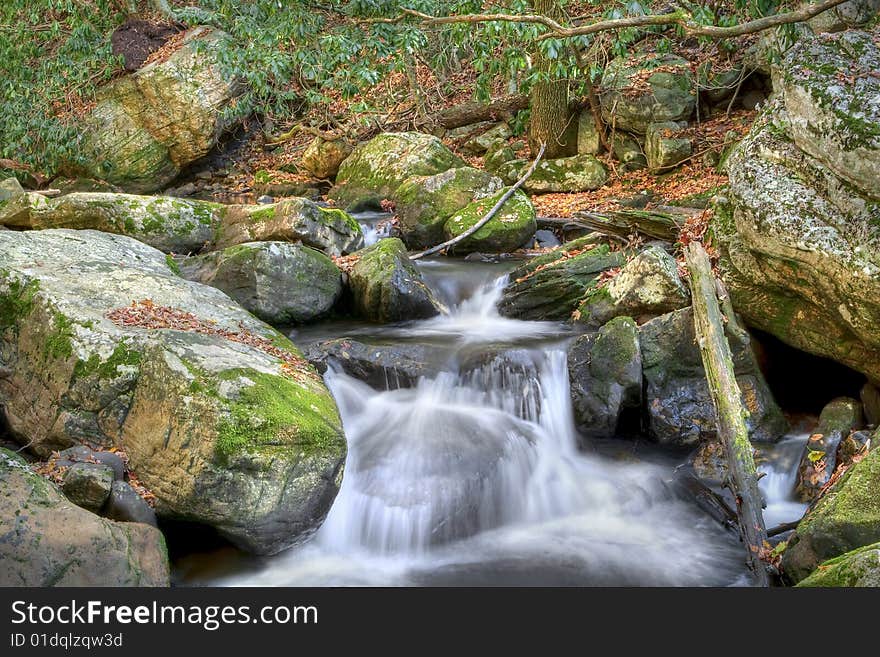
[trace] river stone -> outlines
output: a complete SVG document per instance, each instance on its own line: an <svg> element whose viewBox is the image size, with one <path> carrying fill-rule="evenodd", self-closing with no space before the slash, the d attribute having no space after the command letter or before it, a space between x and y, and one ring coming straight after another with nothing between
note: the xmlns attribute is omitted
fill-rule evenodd
<svg viewBox="0 0 880 657"><path fill-rule="evenodd" d="M777 102L769 104L740 145L731 154L728 163L730 186L728 202L716 203L712 228L721 256L720 269L734 306L748 324L769 333L797 349L838 361L880 383L880 333L875 329L880 323L880 203L871 200L800 149L786 136L787 124L785 111Z"/></svg>
<svg viewBox="0 0 880 657"><path fill-rule="evenodd" d="M342 294L343 286L343 274L328 256L312 248L287 242L252 242L188 259L180 267L185 278L217 288L225 292L251 313L273 325L297 324L311 321L328 313Z"/></svg>
<svg viewBox="0 0 880 657"><path fill-rule="evenodd" d="M354 252L363 246L363 232L358 222L342 210L321 207L309 199L294 197L274 203L255 205L228 205L216 234L214 249L222 249L250 242L267 242L274 241L299 242L320 250L332 256Z"/></svg>
<svg viewBox="0 0 880 657"><path fill-rule="evenodd" d="M132 74L118 78L100 89L97 104L83 122L81 152L86 162L82 168L89 177L106 180L130 192L144 193L161 189L170 182L188 165L209 152L216 144L219 137L229 126L224 110L241 91L240 81L222 71L217 61L218 53L223 52L228 35L209 27L197 27L187 32L182 46L165 60L151 63Z"/></svg>
<svg viewBox="0 0 880 657"><path fill-rule="evenodd" d="M157 519L155 511L150 506L126 481L113 481L109 496L101 512L107 518L121 522L142 523L157 527Z"/></svg>
<svg viewBox="0 0 880 657"><path fill-rule="evenodd" d="M578 121L578 154L598 155L602 150L602 144L600 135L596 127L596 122L592 112L588 108L579 114Z"/></svg>
<svg viewBox="0 0 880 657"><path fill-rule="evenodd" d="M694 446L703 439L710 439L717 434L714 407L711 400L699 349L696 343L692 310L688 307L652 319L640 327L640 339L650 435L661 444L682 447ZM736 377L749 416L746 421L751 441L776 441L787 429L787 423L775 402L758 367L750 345L734 340L730 340Z"/></svg>
<svg viewBox="0 0 880 657"><path fill-rule="evenodd" d="M498 304L499 312L502 316L525 320L568 320L581 298L593 286L601 272L622 265L625 257L619 252L612 252L607 244L597 245L592 237L588 236L564 244L555 250L532 259L512 272Z"/></svg>
<svg viewBox="0 0 880 657"><path fill-rule="evenodd" d="M535 209L527 195L517 189L492 218L472 235L451 247L450 251L460 255L476 252L487 253L505 253L513 251L522 246L534 235L537 228ZM505 188L491 196L472 202L449 218L444 227L444 236L447 241L460 235L480 221L490 209L494 207L509 189Z"/></svg>
<svg viewBox="0 0 880 657"><path fill-rule="evenodd" d="M114 477L113 469L105 465L89 463L75 463L65 470L61 486L62 490L67 498L75 504L92 512L98 512L107 500L109 496Z"/></svg>
<svg viewBox="0 0 880 657"><path fill-rule="evenodd" d="M862 404L854 399L841 397L830 401L822 410L817 427L810 436L805 446L798 470L795 492L800 500L806 502L812 501L831 477L837 465L837 451L843 439L862 425Z"/></svg>
<svg viewBox="0 0 880 657"><path fill-rule="evenodd" d="M779 73L774 78L774 83L782 96L788 117L788 133L799 148L817 160L840 178L875 200L880 200L880 88L880 79L872 74L880 69L880 49L876 41L880 32L876 29L872 32L851 31L809 39L802 39L787 52Z"/></svg>
<svg viewBox="0 0 880 657"><path fill-rule="evenodd" d="M414 176L429 176L454 168L466 166L465 162L451 152L437 137L417 132L383 133L366 142L359 144L340 166L335 185L329 195L339 206L354 211L370 207L379 207L382 200L391 198L396 189L406 180Z"/></svg>
<svg viewBox="0 0 880 657"><path fill-rule="evenodd" d="M0 360L11 373L0 381L0 401L11 435L40 456L77 444L122 448L139 479L155 496L158 516L210 525L248 552L275 553L317 528L335 496L345 456L345 444L337 408L319 376L286 338L245 311L220 290L184 280L171 271L162 252L129 238L93 231L47 230L0 233L0 250L4 255L0 278ZM107 313L130 307L133 300L150 300L124 312L147 313L148 307L169 308L156 328L116 324Z"/></svg>
<svg viewBox="0 0 880 657"><path fill-rule="evenodd" d="M0 224L13 228L39 230L50 228L91 229L128 236L166 252L188 253L199 250L213 239L215 227L224 213L224 205L212 202L186 199L97 192L77 192L51 199L34 192L27 192L4 202L0 201Z"/></svg>
<svg viewBox="0 0 880 657"><path fill-rule="evenodd" d="M880 587L880 542L861 547L824 562L810 575L798 583L797 587L874 587Z"/></svg>
<svg viewBox="0 0 880 657"><path fill-rule="evenodd" d="M580 433L588 438L609 438L615 435L622 412L626 409L640 407L642 395L642 367L638 327L630 317L617 317L600 328L598 332L578 337L568 350L568 367L571 384L571 393L575 422Z"/></svg>
<svg viewBox="0 0 880 657"><path fill-rule="evenodd" d="M874 449L862 460L851 467L828 492L818 499L800 522L782 557L782 566L786 578L793 582L798 582L808 576L823 562L860 547L880 541L880 496L876 493L880 487L880 449Z"/></svg>
<svg viewBox="0 0 880 657"><path fill-rule="evenodd" d="M428 318L439 314L441 306L423 280L418 268L409 258L403 242L398 238L387 238L358 252L358 258L349 275L349 283L357 312L366 319L376 322L392 322Z"/></svg>
<svg viewBox="0 0 880 657"><path fill-rule="evenodd" d="M617 316L630 316L640 323L652 318L690 305L690 296L687 286L682 282L675 259L659 246L650 246L624 265L618 274L603 286L589 290L578 308L579 322L595 329Z"/></svg>
<svg viewBox="0 0 880 657"><path fill-rule="evenodd" d="M688 120L693 112L696 104L696 84L689 62L675 55L648 53L613 59L605 68L601 82L600 104L603 120L617 129L644 135L651 123Z"/></svg>
<svg viewBox="0 0 880 657"><path fill-rule="evenodd" d="M540 161L533 174L523 183L523 189L532 194L575 192L591 191L602 187L608 180L607 168L594 156L589 154L582 154L569 157ZM521 164L514 170L506 171L511 162L499 169L499 176L503 171L507 182L514 182L521 177L531 164L526 161L515 160Z"/></svg>
<svg viewBox="0 0 880 657"><path fill-rule="evenodd" d="M647 131L645 145L645 152L648 166L652 173L658 173L670 170L680 165L692 155L692 149L691 140L677 135L686 127L686 123L663 122L650 124Z"/></svg>
<svg viewBox="0 0 880 657"><path fill-rule="evenodd" d="M0 181L0 202L5 201L16 196L23 195L25 191L16 177L10 177Z"/></svg>
<svg viewBox="0 0 880 657"><path fill-rule="evenodd" d="M104 519L69 502L54 484L33 472L22 458L9 450L0 448L0 534L0 562L0 586L169 586L169 566L164 538L156 528L142 524L123 524Z"/></svg>
<svg viewBox="0 0 880 657"><path fill-rule="evenodd" d="M305 170L316 178L324 180L331 179L336 176L342 163L351 153L353 149L344 139L332 140L326 140L317 136L308 146L302 156L301 162Z"/></svg>
<svg viewBox="0 0 880 657"><path fill-rule="evenodd" d="M471 167L460 167L430 176L417 176L408 179L393 193L401 236L408 247L424 249L442 243L444 225L451 216L472 202L494 194L503 187L502 181L488 173Z"/></svg>

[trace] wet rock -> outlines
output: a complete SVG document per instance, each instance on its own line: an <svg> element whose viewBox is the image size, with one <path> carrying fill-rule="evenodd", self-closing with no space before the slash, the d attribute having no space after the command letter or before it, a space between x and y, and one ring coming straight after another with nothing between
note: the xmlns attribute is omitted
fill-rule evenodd
<svg viewBox="0 0 880 657"><path fill-rule="evenodd" d="M417 267L409 258L403 242L396 237L382 240L358 253L359 258L349 274L349 283L357 312L366 319L377 322L394 322L432 317L440 313L440 304L425 284Z"/></svg>
<svg viewBox="0 0 880 657"><path fill-rule="evenodd" d="M667 122L650 124L646 135L645 152L649 169L655 173L667 171L680 165L691 156L692 150L691 140L680 135L681 130L687 126L683 123Z"/></svg>
<svg viewBox="0 0 880 657"><path fill-rule="evenodd" d="M518 189L488 222L473 234L455 245L452 249L456 254L466 254L474 252L503 253L513 251L525 244L534 234L537 228L535 210L528 196ZM449 218L444 227L444 238L448 240L460 235L478 222L501 198L509 190L503 189L491 196L472 202Z"/></svg>
<svg viewBox="0 0 880 657"><path fill-rule="evenodd" d="M824 562L810 575L798 583L797 587L880 587L880 543L873 543L856 549Z"/></svg>
<svg viewBox="0 0 880 657"><path fill-rule="evenodd" d="M158 516L210 525L245 550L261 553L277 552L316 528L336 495L346 447L336 405L317 373L281 334L253 317L220 290L184 280L170 271L165 254L129 238L92 231L46 230L0 233L4 265L0 275L0 359L12 372L0 381L0 403L12 435L27 441L32 451L44 457L78 443L123 449L140 481L155 495ZM154 323L116 323L107 316L114 310L129 318L157 314L165 318ZM132 308L132 300L150 300Z"/></svg>
<svg viewBox="0 0 880 657"><path fill-rule="evenodd" d="M75 504L92 512L98 512L104 504L109 496L114 477L113 469L108 466L94 463L84 463L80 462L72 465L65 471L61 486L62 490L67 498Z"/></svg>
<svg viewBox="0 0 880 657"><path fill-rule="evenodd" d="M615 435L622 412L628 408L637 408L641 405L642 389L642 367L638 328L634 321L627 317L618 317L605 324L598 332L579 337L568 350L568 364L574 417L579 431L588 438L596 437L607 438Z"/></svg>
<svg viewBox="0 0 880 657"><path fill-rule="evenodd" d="M880 390L875 386L870 383L865 383L860 392L860 399L862 403L864 413L867 420L868 424L875 426L880 425Z"/></svg>
<svg viewBox="0 0 880 657"><path fill-rule="evenodd" d="M696 100L696 84L689 62L675 55L649 53L614 59L607 65L602 76L600 100L602 116L606 123L620 130L645 134L650 123L687 120L694 111Z"/></svg>
<svg viewBox="0 0 880 657"><path fill-rule="evenodd" d="M293 197L272 204L260 205L238 205L228 206L217 230L214 248L222 249L250 242L267 242L274 241L299 242L325 252L329 255L338 255L354 252L363 246L363 232L358 222L342 210L322 207L307 199Z"/></svg>
<svg viewBox="0 0 880 657"><path fill-rule="evenodd" d="M467 165L454 154L435 136L414 132L400 133L383 133L357 146L352 153L340 166L335 185L328 196L341 207L354 211L370 207L378 208L382 200L391 198L396 189L406 180L414 176L429 176L454 168Z"/></svg>
<svg viewBox="0 0 880 657"><path fill-rule="evenodd" d="M113 476L114 480L123 480L125 473L125 466L121 457L114 452L106 451L94 450L82 445L77 445L61 451L55 461L56 466L61 467L69 467L77 463L85 463L98 464L109 467L113 472Z"/></svg>
<svg viewBox="0 0 880 657"><path fill-rule="evenodd" d="M817 427L807 442L799 467L796 488L796 494L801 501L812 501L831 477L837 465L837 451L842 441L854 430L860 427L862 422L862 403L850 398L842 397L832 401L823 408Z"/></svg>
<svg viewBox="0 0 880 657"><path fill-rule="evenodd" d="M853 431L841 441L837 451L836 459L839 466L846 466L850 465L855 457L861 455L871 448L874 442L872 434L868 431Z"/></svg>
<svg viewBox="0 0 880 657"><path fill-rule="evenodd" d="M328 313L342 294L343 286L343 274L328 256L310 247L286 242L252 242L188 259L181 266L182 275L187 279L215 287L227 293L247 310L267 322L278 325L309 322Z"/></svg>
<svg viewBox="0 0 880 657"><path fill-rule="evenodd" d="M533 259L513 271L499 301L498 310L503 316L526 320L564 320L569 318L582 297L594 284L599 275L604 271L622 265L625 257L619 252L612 252L607 245L597 245L591 235L567 243L553 251Z"/></svg>
<svg viewBox="0 0 880 657"><path fill-rule="evenodd" d="M81 132L84 136L81 151L86 163L83 168L90 177L106 180L130 192L143 193L154 191L167 185L190 163L207 154L215 145L220 135L229 127L223 111L240 92L239 80L222 73L215 56L223 49L218 45L229 36L210 27L196 27L189 31L182 46L166 59L149 64L133 74L118 78L102 89L96 106L84 121Z"/></svg>
<svg viewBox="0 0 880 657"><path fill-rule="evenodd" d="M727 460L720 440L710 439L700 443L698 448L689 458L689 462L693 468L694 475L710 486L719 486L723 484L728 475Z"/></svg>
<svg viewBox="0 0 880 657"><path fill-rule="evenodd" d="M393 194L402 239L411 248L428 248L444 241L444 226L451 216L474 201L493 195L503 187L502 181L486 172L470 167L460 167L430 176L417 176L406 180Z"/></svg>
<svg viewBox="0 0 880 657"><path fill-rule="evenodd" d="M76 192L55 198L49 198L34 192L26 192L0 204L0 224L13 228L39 230L54 228L89 229L131 237L166 252L186 253L200 250L213 239L215 227L224 213L226 207L214 202L158 196L145 196L99 192Z"/></svg>
<svg viewBox="0 0 880 657"><path fill-rule="evenodd" d="M695 340L692 309L684 308L651 320L640 327L640 338L650 435L661 444L682 447L695 445L703 439L712 438L716 433L715 411L711 400L699 350ZM750 414L746 421L751 441L776 441L787 429L787 423L775 402L758 367L750 345L730 340L735 371L745 406Z"/></svg>
<svg viewBox="0 0 880 657"><path fill-rule="evenodd" d="M301 162L306 171L316 178L324 180L331 179L336 176L342 163L352 152L352 147L343 139L329 141L317 136L308 146L302 156Z"/></svg>
<svg viewBox="0 0 880 657"><path fill-rule="evenodd" d="M793 582L798 582L808 576L823 562L861 547L880 541L880 499L876 493L880 484L880 450L876 449L869 452L865 458L854 465L812 506L798 526L782 556L782 565L786 578Z"/></svg>
<svg viewBox="0 0 880 657"><path fill-rule="evenodd" d="M0 586L169 586L169 567L164 538L156 528L141 524L122 524L101 518L86 510L70 503L53 483L32 472L23 459L10 451L0 448L0 487L4 493L0 498L0 559L4 563L0 573Z"/></svg>
<svg viewBox="0 0 880 657"><path fill-rule="evenodd" d="M659 246L650 246L624 265L619 273L602 287L589 290L578 308L579 317L577 321L593 328L597 328L616 316L629 316L641 323L652 318L690 305L690 293L680 277L675 259Z"/></svg>
<svg viewBox="0 0 880 657"><path fill-rule="evenodd" d="M110 519L121 522L136 523L141 523L157 527L157 519L155 511L150 506L128 483L121 481L114 481L105 505L101 510L101 514Z"/></svg>

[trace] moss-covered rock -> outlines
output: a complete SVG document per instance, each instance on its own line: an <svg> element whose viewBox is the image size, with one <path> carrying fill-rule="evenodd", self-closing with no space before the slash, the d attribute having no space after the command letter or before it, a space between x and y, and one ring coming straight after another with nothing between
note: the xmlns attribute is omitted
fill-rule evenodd
<svg viewBox="0 0 880 657"><path fill-rule="evenodd" d="M464 162L450 151L437 137L417 132L383 133L366 142L359 144L339 168L335 185L328 196L340 206L352 211L369 207L379 207L382 200L391 198L396 189L406 180L414 176L430 176L453 168L467 166Z"/></svg>
<svg viewBox="0 0 880 657"><path fill-rule="evenodd" d="M880 487L880 450L874 449L864 459L853 465L827 493L818 500L801 521L783 553L782 564L785 576L792 582L797 582L809 576L821 563L860 547L880 541L880 496L876 493Z"/></svg>
<svg viewBox="0 0 880 657"><path fill-rule="evenodd" d="M880 543L875 543L851 551L820 564L812 574L798 583L797 587L880 587Z"/></svg>
<svg viewBox="0 0 880 657"><path fill-rule="evenodd" d="M504 253L516 250L530 239L537 229L535 209L527 195L518 189L488 222L473 234L452 247L455 253L460 254L475 252ZM485 215L503 196L509 190L505 188L491 196L472 202L449 218L444 227L444 235L447 240L460 235L478 223Z"/></svg>
<svg viewBox="0 0 880 657"><path fill-rule="evenodd" d="M502 181L486 172L470 167L460 167L430 176L417 176L406 180L393 194L402 238L409 248L427 248L442 242L444 225L452 215L474 201L490 196L503 187Z"/></svg>
<svg viewBox="0 0 880 657"><path fill-rule="evenodd" d="M215 230L225 212L225 206L213 202L158 196L145 196L99 192L76 192L51 199L33 192L26 192L0 204L0 224L13 228L39 230L53 228L91 229L128 236L167 252L185 253L198 251L213 239Z"/></svg>
<svg viewBox="0 0 880 657"><path fill-rule="evenodd" d="M155 494L158 516L210 525L246 550L269 554L286 547L317 527L336 493L346 449L335 403L317 373L285 337L258 320L217 289L184 280L171 271L162 253L130 238L93 231L47 230L0 233L0 360L10 372L0 380L0 404L12 436L41 456L77 444L123 448L141 482Z"/></svg>
<svg viewBox="0 0 880 657"><path fill-rule="evenodd" d="M568 366L574 415L578 429L583 436L606 438L614 436L622 413L626 408L639 408L642 396L642 366L638 327L632 319L627 317L617 317L600 328L598 332L579 337L570 347L568 353Z"/></svg>
<svg viewBox="0 0 880 657"><path fill-rule="evenodd" d="M174 179L185 166L208 153L228 126L223 111L240 91L239 81L222 73L215 57L223 48L217 44L230 37L209 27L196 27L187 33L183 45L165 60L151 63L132 74L118 79L101 89L97 105L85 120L83 127L82 153L86 162L83 168L88 176L108 181L130 192L140 193L158 190Z"/></svg>
<svg viewBox="0 0 880 657"><path fill-rule="evenodd" d="M475 155L482 155L486 153L490 147L500 142L506 143L512 135L509 124L502 122L492 125L486 130L466 140L463 147L466 152Z"/></svg>
<svg viewBox="0 0 880 657"><path fill-rule="evenodd" d="M694 446L702 440L714 437L717 431L714 407L711 400L699 349L696 343L692 308L683 308L651 320L640 327L640 341L645 382L645 398L649 419L649 430L652 437L662 444L677 446ZM740 388L744 405L750 414L746 421L751 441L776 441L787 429L787 423L775 402L758 367L750 345L736 340L730 340L737 382Z"/></svg>
<svg viewBox="0 0 880 657"><path fill-rule="evenodd" d="M343 287L342 273L329 257L311 247L285 242L252 242L188 259L183 264L181 272L184 277L222 290L256 316L274 325L298 324L311 321L329 312L341 295Z"/></svg>
<svg viewBox="0 0 880 657"><path fill-rule="evenodd" d="M546 160L542 160L523 186L527 192L537 194L546 193L579 192L595 190L603 186L608 181L608 172L604 165L591 154L582 154L570 157Z"/></svg>
<svg viewBox="0 0 880 657"><path fill-rule="evenodd" d="M596 126L596 122L592 113L589 109L585 109L579 114L578 121L578 154L598 155L602 150L602 144L600 136Z"/></svg>
<svg viewBox="0 0 880 657"><path fill-rule="evenodd" d="M264 242L275 241L300 242L331 255L347 254L355 251L363 246L363 233L359 223L343 210L322 207L305 198L292 197L273 204L257 205L233 205L226 208L213 245L216 250L251 242Z"/></svg>
<svg viewBox="0 0 880 657"><path fill-rule="evenodd" d="M640 322L690 305L690 294L679 275L675 259L659 246L650 246L624 265L619 273L602 287L589 290L578 308L578 322L595 329L617 316L631 316Z"/></svg>
<svg viewBox="0 0 880 657"><path fill-rule="evenodd" d="M483 164L485 170L494 174L499 172L504 165L516 159L516 155L512 148L505 142L497 142L486 151Z"/></svg>
<svg viewBox="0 0 880 657"><path fill-rule="evenodd" d="M629 131L644 135L651 123L688 120L693 112L696 104L696 82L689 63L676 55L647 53L633 56L616 58L607 65L603 73L601 84L600 102L603 119L618 130Z"/></svg>
<svg viewBox="0 0 880 657"><path fill-rule="evenodd" d="M351 153L353 149L345 140L341 139L329 141L317 136L308 146L302 156L301 162L306 171L318 179L331 179L336 176L342 163Z"/></svg>
<svg viewBox="0 0 880 657"><path fill-rule="evenodd" d="M687 124L672 122L650 123L647 131L645 145L645 153L649 169L655 173L667 171L680 165L691 156L692 152L691 140L685 137L680 136L680 132Z"/></svg>
<svg viewBox="0 0 880 657"><path fill-rule="evenodd" d="M0 447L0 537L0 559L4 565L0 572L0 586L93 586L169 586L169 564L164 538L156 528L141 523L121 523L104 519L69 502L52 482L34 473L23 459L13 452Z"/></svg>
<svg viewBox="0 0 880 657"><path fill-rule="evenodd" d="M633 171L645 168L647 165L647 161L642 143L632 135L622 132L615 132L612 137L612 141L611 146L614 157L624 165L625 170L629 171Z"/></svg>
<svg viewBox="0 0 880 657"><path fill-rule="evenodd" d="M621 265L626 261L622 253L611 251L606 243L598 245L591 235L567 243L548 253L533 259L513 271L499 301L498 309L503 316L526 320L564 320L569 318L583 296L594 284L599 275L604 271Z"/></svg>
<svg viewBox="0 0 880 657"><path fill-rule="evenodd" d="M396 237L382 240L358 253L358 258L349 275L349 283L358 313L368 320L379 322L402 321L432 317L440 313L440 305L429 288L425 284L417 267L409 258L403 242Z"/></svg>

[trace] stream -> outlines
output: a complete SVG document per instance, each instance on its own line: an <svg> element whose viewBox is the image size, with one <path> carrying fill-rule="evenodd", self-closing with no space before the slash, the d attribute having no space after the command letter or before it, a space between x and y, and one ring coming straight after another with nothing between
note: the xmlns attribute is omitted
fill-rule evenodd
<svg viewBox="0 0 880 657"><path fill-rule="evenodd" d="M231 549L183 558L176 563L176 582L183 585L330 586L540 585L723 586L751 584L738 541L689 502L674 496L668 485L674 469L685 457L652 449L644 440L636 451L629 440L580 447L570 404L566 349L574 334L561 323L510 320L499 315L495 307L512 264L490 264L443 258L419 263L426 282L449 308L447 313L432 319L387 326L330 322L292 332L293 341L302 344L344 335L359 340L407 341L432 344L442 353L435 375L422 378L415 387L379 391L331 367L324 377L341 411L349 448L342 487L323 525L307 542L268 559L245 558ZM799 518L805 507L791 499L798 457L807 436L791 435L762 453L767 526Z"/></svg>

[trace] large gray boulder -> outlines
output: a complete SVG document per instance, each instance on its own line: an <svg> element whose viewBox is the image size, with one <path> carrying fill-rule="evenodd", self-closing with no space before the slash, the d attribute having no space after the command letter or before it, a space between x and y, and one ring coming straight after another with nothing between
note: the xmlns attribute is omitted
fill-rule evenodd
<svg viewBox="0 0 880 657"><path fill-rule="evenodd" d="M145 524L116 522L104 519L68 501L52 482L34 473L22 458L9 450L0 448L0 535L0 558L4 566L0 569L0 586L28 586L37 587L60 586L169 586L169 564L164 538L158 529Z"/></svg>
<svg viewBox="0 0 880 657"><path fill-rule="evenodd" d="M187 279L215 287L225 292L247 310L261 319L274 325L294 324L309 322L329 312L342 294L343 286L343 274L328 256L310 247L286 242L251 242L187 259L181 266L182 275Z"/></svg>
<svg viewBox="0 0 880 657"><path fill-rule="evenodd" d="M0 364L7 373L0 380L0 404L12 436L40 456L78 444L123 448L140 481L154 493L159 516L209 525L246 550L261 553L277 552L317 527L336 494L346 450L338 411L321 378L284 336L258 320L217 289L184 280L170 270L165 254L129 238L92 231L46 230L0 233Z"/></svg>
<svg viewBox="0 0 880 657"><path fill-rule="evenodd" d="M492 218L475 232L448 249L457 254L466 254L474 252L495 253L505 253L513 251L522 246L534 235L537 229L536 212L531 200L520 190L516 190ZM444 238L448 240L458 237L476 225L501 199L509 190L505 188L492 195L472 202L449 218L444 226Z"/></svg>

